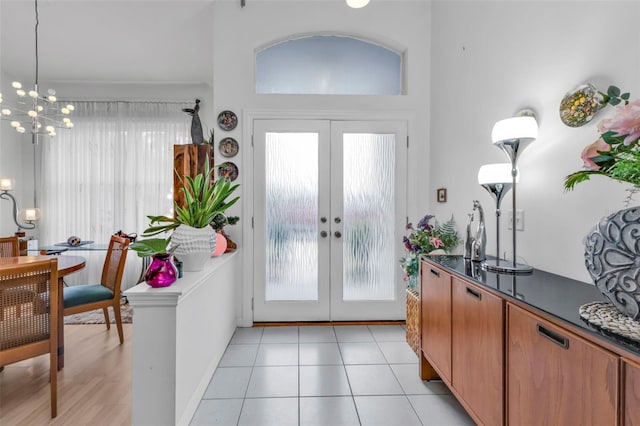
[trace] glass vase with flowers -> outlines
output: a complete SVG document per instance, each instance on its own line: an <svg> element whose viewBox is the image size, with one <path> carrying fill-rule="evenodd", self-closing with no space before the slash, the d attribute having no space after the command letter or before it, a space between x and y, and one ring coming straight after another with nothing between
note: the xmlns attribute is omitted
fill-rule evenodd
<svg viewBox="0 0 640 426"><path fill-rule="evenodd" d="M447 222L440 224L435 220L435 216L427 214L421 218L415 228L412 223L408 223L406 228L410 233L403 237L403 244L406 250L406 254L400 261L401 266L405 274L404 279L407 283L408 288L412 290L416 290L418 285L419 265L419 255L439 252L441 254L448 253L456 247L460 241L456 229L456 224L453 216ZM433 224L430 222L434 220Z"/></svg>

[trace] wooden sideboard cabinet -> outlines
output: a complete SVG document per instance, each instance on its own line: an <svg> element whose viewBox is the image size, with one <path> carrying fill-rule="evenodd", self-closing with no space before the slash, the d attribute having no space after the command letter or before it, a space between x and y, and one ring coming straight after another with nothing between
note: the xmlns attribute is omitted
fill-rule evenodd
<svg viewBox="0 0 640 426"><path fill-rule="evenodd" d="M640 425L640 349L628 342L621 341L582 325L578 312L579 305L598 299L599 293L594 287L539 270L529 277L491 274L472 268L461 259L423 258L421 262L421 377L425 381L436 377L429 372L437 373L477 424L490 426L499 425L519 426L524 425Z"/></svg>
<svg viewBox="0 0 640 426"><path fill-rule="evenodd" d="M421 344L423 355L442 379L449 383L451 378L451 278L450 274L439 268L421 262L421 307L422 323ZM425 372L424 366L420 377L427 379Z"/></svg>
<svg viewBox="0 0 640 426"><path fill-rule="evenodd" d="M640 365L632 361L623 358L623 378L624 382L622 387L623 391L623 418L621 424L628 426L634 425L636 426L640 426Z"/></svg>
<svg viewBox="0 0 640 426"><path fill-rule="evenodd" d="M617 425L618 389L618 356L595 345L576 335L514 305L508 303L507 344L507 375L508 425L550 425Z"/></svg>
<svg viewBox="0 0 640 426"><path fill-rule="evenodd" d="M456 277L452 277L452 374L451 384L477 419L483 424L499 426L503 424L504 410L503 398L504 358L504 300L478 287Z"/></svg>

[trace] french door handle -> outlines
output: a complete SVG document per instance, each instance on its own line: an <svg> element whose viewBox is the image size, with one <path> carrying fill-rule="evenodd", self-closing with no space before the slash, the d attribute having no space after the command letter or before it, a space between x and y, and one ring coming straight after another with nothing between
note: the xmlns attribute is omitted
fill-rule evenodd
<svg viewBox="0 0 640 426"><path fill-rule="evenodd" d="M327 231L321 231L320 235L322 238L326 238L328 235Z"/></svg>
<svg viewBox="0 0 640 426"><path fill-rule="evenodd" d="M321 223L325 223L327 222L327 218L325 217L321 217L320 219Z"/></svg>
<svg viewBox="0 0 640 426"><path fill-rule="evenodd" d="M335 217L334 220L335 223L337 224L341 223L341 218L339 217Z"/></svg>
<svg viewBox="0 0 640 426"><path fill-rule="evenodd" d="M335 230L334 235L336 238L341 238L342 235L340 231L336 231Z"/></svg>

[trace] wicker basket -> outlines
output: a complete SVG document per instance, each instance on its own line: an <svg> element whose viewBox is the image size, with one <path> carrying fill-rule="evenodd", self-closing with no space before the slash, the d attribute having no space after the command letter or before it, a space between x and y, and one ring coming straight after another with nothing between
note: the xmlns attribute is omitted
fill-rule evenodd
<svg viewBox="0 0 640 426"><path fill-rule="evenodd" d="M420 358L421 343L420 316L420 300L418 292L414 290L408 289L406 291L406 341L416 354Z"/></svg>

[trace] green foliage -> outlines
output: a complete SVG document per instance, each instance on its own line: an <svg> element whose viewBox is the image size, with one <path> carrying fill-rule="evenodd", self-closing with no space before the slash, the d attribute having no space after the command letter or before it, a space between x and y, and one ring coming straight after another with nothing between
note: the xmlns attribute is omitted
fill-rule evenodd
<svg viewBox="0 0 640 426"><path fill-rule="evenodd" d="M239 197L226 201L239 186L238 184L232 185L228 178L220 178L211 184L214 170L209 167L209 160L207 156L204 171L194 177L186 176L182 182L184 186L179 190L185 195L185 206L181 207L174 203L176 215L175 219L164 216L148 216L152 225L144 231L143 236L151 236L173 230L182 224L198 228L202 228L210 225L216 216L223 213L238 201Z"/></svg>
<svg viewBox="0 0 640 426"><path fill-rule="evenodd" d="M168 239L156 238L142 240L132 243L129 247L130 249L136 251L139 257L145 257L152 256L158 254L168 253L167 249L168 243ZM172 250L176 248L173 246Z"/></svg>

